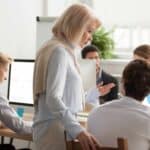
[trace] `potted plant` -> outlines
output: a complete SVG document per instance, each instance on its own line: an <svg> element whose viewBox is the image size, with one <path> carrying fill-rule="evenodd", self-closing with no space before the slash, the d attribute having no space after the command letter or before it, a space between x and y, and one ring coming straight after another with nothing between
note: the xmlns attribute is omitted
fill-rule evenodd
<svg viewBox="0 0 150 150"><path fill-rule="evenodd" d="M98 47L98 50L99 48L101 58L107 59L112 58L114 58L115 57L113 53L112 53L114 49L115 44L113 38L112 39L112 34L113 30L107 31L106 30L104 27L100 27L99 29L98 27L98 31L97 29L95 33L94 31L93 37L92 44Z"/></svg>

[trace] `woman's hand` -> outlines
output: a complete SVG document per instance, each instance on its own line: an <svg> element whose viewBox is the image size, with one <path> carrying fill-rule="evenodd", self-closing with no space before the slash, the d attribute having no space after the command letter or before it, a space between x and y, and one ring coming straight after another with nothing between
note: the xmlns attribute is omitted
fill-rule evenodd
<svg viewBox="0 0 150 150"><path fill-rule="evenodd" d="M96 145L99 146L98 142L97 141L92 135L85 131L81 132L77 137L77 138L79 141L83 149L84 150L96 150Z"/></svg>

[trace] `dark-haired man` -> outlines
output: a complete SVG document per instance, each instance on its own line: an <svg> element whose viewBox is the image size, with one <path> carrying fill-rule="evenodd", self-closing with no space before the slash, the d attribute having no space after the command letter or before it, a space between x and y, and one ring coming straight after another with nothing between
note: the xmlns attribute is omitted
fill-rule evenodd
<svg viewBox="0 0 150 150"><path fill-rule="evenodd" d="M125 137L128 141L128 150L150 150L150 131L149 133L150 125L150 111L149 107L142 104L144 99L150 92L150 64L149 64L142 60L133 60L127 64L124 70L122 75L121 90L123 97L117 100L115 100L110 103L102 105L96 108L89 114L87 126L89 132L94 135L95 138L103 145L116 146L116 137Z"/></svg>

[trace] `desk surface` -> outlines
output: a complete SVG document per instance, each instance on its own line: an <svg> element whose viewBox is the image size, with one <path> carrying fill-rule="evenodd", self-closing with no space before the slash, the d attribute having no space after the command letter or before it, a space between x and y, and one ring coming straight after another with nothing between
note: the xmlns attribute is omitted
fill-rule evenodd
<svg viewBox="0 0 150 150"><path fill-rule="evenodd" d="M82 126L86 128L87 126L87 120L88 114L86 113L80 112L82 113L78 113L77 118L77 119Z"/></svg>
<svg viewBox="0 0 150 150"><path fill-rule="evenodd" d="M24 140L28 141L32 141L32 135L21 135L16 133L10 129L6 128L0 128L0 136L8 137L13 138ZM77 118L77 119L80 123L82 125L85 127L86 127L87 115L86 113L80 113ZM33 115L29 115L29 117L28 118L30 119L28 119L26 118L25 120L31 120L32 116Z"/></svg>
<svg viewBox="0 0 150 150"><path fill-rule="evenodd" d="M24 140L28 141L32 141L32 135L21 135L16 133L10 129L6 128L0 128L0 136L3 136L13 138Z"/></svg>

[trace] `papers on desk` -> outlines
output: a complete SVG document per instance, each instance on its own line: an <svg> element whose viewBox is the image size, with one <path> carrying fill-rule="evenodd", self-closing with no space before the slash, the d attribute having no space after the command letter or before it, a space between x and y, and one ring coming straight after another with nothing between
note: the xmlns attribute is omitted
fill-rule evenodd
<svg viewBox="0 0 150 150"><path fill-rule="evenodd" d="M80 65L81 77L82 77L84 90L86 91L92 87L95 87L96 85L96 62L94 60L80 59L78 60Z"/></svg>
<svg viewBox="0 0 150 150"><path fill-rule="evenodd" d="M86 117L87 118L88 117L88 113L86 112L79 112L77 115L77 116L82 117Z"/></svg>
<svg viewBox="0 0 150 150"><path fill-rule="evenodd" d="M77 114L77 119L82 126L86 128L87 119L88 117L88 113L82 112L81 112Z"/></svg>

